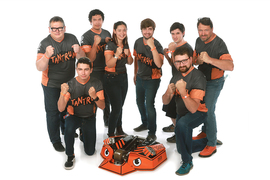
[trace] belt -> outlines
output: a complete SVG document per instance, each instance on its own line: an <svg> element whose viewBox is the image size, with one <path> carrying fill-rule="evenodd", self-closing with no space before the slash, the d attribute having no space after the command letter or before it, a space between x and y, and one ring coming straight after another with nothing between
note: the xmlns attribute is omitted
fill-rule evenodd
<svg viewBox="0 0 270 180"><path fill-rule="evenodd" d="M126 71L118 72L111 72L105 71L105 74L110 74L115 75L122 74L126 74Z"/></svg>

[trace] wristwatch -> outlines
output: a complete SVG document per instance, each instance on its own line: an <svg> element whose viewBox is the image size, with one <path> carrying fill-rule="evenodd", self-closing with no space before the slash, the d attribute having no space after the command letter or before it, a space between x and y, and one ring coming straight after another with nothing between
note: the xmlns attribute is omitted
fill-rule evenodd
<svg viewBox="0 0 270 180"><path fill-rule="evenodd" d="M95 102L99 100L99 99L98 95L93 101L95 101Z"/></svg>

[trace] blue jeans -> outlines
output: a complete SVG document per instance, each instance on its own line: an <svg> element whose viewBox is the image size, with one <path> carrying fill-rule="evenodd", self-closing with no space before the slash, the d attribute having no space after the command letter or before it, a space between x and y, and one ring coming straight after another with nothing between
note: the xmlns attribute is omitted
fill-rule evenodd
<svg viewBox="0 0 270 180"><path fill-rule="evenodd" d="M176 146L179 153L181 154L182 160L184 163L188 163L192 161L193 157L190 155L194 152L202 151L206 145L207 143L207 139L205 138L198 140L192 140L192 135L193 129L205 122L207 116L207 112L202 112L198 111L193 114L189 112L185 116L179 117L181 116L177 115L176 122L175 130L176 142Z"/></svg>
<svg viewBox="0 0 270 180"><path fill-rule="evenodd" d="M156 132L156 117L155 100L156 94L160 84L160 79L144 80L137 76L136 81L136 100L137 104L141 117L142 124L147 127L149 131L148 134L154 135Z"/></svg>
<svg viewBox="0 0 270 180"><path fill-rule="evenodd" d="M117 127L122 126L122 108L124 104L128 88L128 84L127 75L126 73L124 74L120 74L116 75L110 74L106 74L104 77L104 88L106 91L110 101L111 105L111 111L109 119L108 134L114 134L116 126Z"/></svg>
<svg viewBox="0 0 270 180"><path fill-rule="evenodd" d="M64 129L65 127L64 123L63 116L65 113L66 112L61 113L59 112L57 103L59 98L61 89L59 88L53 88L42 85L44 94L44 99L46 115L47 124L47 128L50 140L53 144L59 142L61 142L60 135L60 125L61 127L62 133L64 133Z"/></svg>
<svg viewBox="0 0 270 180"><path fill-rule="evenodd" d="M66 121L65 136L64 136L66 147L66 155L70 156L74 155L74 135L77 128L81 127L83 138L84 146L84 150L87 155L93 155L95 151L96 137L96 119L95 115L91 117L85 118L81 118L76 116L70 115L64 120Z"/></svg>
<svg viewBox="0 0 270 180"><path fill-rule="evenodd" d="M217 136L217 129L216 120L215 111L217 100L223 87L224 83L224 77L221 77L221 78L209 81L207 81L206 91L205 98L205 102L206 106L208 109L207 115L207 119L202 128L202 131L206 133L208 141L207 145L210 146L216 146Z"/></svg>

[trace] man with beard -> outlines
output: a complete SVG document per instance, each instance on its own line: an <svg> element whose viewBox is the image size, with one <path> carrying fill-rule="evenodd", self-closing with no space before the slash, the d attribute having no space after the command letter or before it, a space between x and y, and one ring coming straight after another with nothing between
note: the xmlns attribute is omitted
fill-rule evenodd
<svg viewBox="0 0 270 180"><path fill-rule="evenodd" d="M206 122L205 122L201 133L192 139L198 139L202 138L207 137L208 141L207 145L203 151L198 155L201 157L209 157L216 152L216 144L223 144L217 140L217 129L215 111L216 103L224 84L224 70L233 71L234 67L233 59L230 54L224 41L218 36L213 32L213 24L210 18L205 17L198 19L197 27L199 36L196 41L194 53L193 57L193 63L200 66L198 68L206 77L207 82L206 87L205 102L208 109Z"/></svg>
<svg viewBox="0 0 270 180"><path fill-rule="evenodd" d="M175 130L177 151L181 154L183 164L176 172L177 175L183 175L189 173L193 165L191 153L201 151L206 145L207 141L206 137L199 140L192 140L192 133L193 129L204 123L207 116L207 109L205 105L204 100L206 85L206 81L205 77L202 72L193 67L192 62L192 54L187 47L182 46L175 49L173 57L173 62L176 69L181 72L176 74L171 80L166 92L162 97L163 103L165 104L169 104L173 96L175 96L176 108L177 113Z"/></svg>
<svg viewBox="0 0 270 180"><path fill-rule="evenodd" d="M156 94L160 84L161 72L161 67L163 64L164 55L163 57L163 49L161 45L157 40L153 38L153 34L156 26L154 21L148 18L141 22L141 30L143 37L136 40L134 47L134 54L135 58L134 65L134 82L136 86L136 98L137 104L141 117L142 124L138 127L133 130L138 131L149 130L147 138L147 141L152 142L156 140L156 121L155 98Z"/></svg>
<svg viewBox="0 0 270 180"><path fill-rule="evenodd" d="M175 67L173 63L173 54L176 48L182 46L189 48L193 55L193 50L189 43L188 42L184 40L185 32L185 26L182 24L178 22L174 22L170 28L170 32L173 40L174 41L170 43L168 47L164 49L164 55L168 61L171 66L172 76L175 76L173 75L180 72L175 68ZM173 124L169 125L168 127L164 127L163 130L165 132L174 132L174 128L176 120L176 106L175 101L173 96L173 100L167 105L163 105L163 106L162 110L166 112L166 116L171 118ZM173 137L167 138L167 140L168 142L175 143L175 135L171 136ZM171 57L168 55L171 54Z"/></svg>

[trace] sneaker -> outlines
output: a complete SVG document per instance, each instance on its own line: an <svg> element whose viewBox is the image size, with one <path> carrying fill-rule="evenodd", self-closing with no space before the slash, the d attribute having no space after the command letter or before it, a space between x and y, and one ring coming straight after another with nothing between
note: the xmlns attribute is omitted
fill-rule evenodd
<svg viewBox="0 0 270 180"><path fill-rule="evenodd" d="M147 130L147 127L142 124L136 128L134 128L134 131L138 132L142 131Z"/></svg>
<svg viewBox="0 0 270 180"><path fill-rule="evenodd" d="M56 151L60 152L64 152L65 150L65 148L63 146L61 142L56 142L58 143L54 143L53 146Z"/></svg>
<svg viewBox="0 0 270 180"><path fill-rule="evenodd" d="M206 138L206 133L204 132L202 132L196 136L191 139L194 140L198 140L204 138Z"/></svg>
<svg viewBox="0 0 270 180"><path fill-rule="evenodd" d="M156 141L157 138L155 134L151 135L153 134L148 134L148 135L144 143L142 144L145 146L153 145Z"/></svg>
<svg viewBox="0 0 270 180"><path fill-rule="evenodd" d="M209 157L213 155L215 152L216 154L217 149L216 151L216 146L212 147L214 146L208 146L208 145L200 152L199 156L202 157Z"/></svg>
<svg viewBox="0 0 270 180"><path fill-rule="evenodd" d="M193 167L193 165L192 161L188 163L183 163L182 165L176 172L177 175L184 175L188 174Z"/></svg>
<svg viewBox="0 0 270 180"><path fill-rule="evenodd" d="M176 143L176 138L174 134L172 137L168 138L167 139L168 142L172 143Z"/></svg>
<svg viewBox="0 0 270 180"><path fill-rule="evenodd" d="M74 168L75 160L75 156L74 155L72 156L68 156L68 158L65 164L66 165L64 165L66 170L70 170Z"/></svg>
<svg viewBox="0 0 270 180"><path fill-rule="evenodd" d="M175 127L174 126L173 124L172 124L168 126L163 128L162 130L165 132L174 132Z"/></svg>

